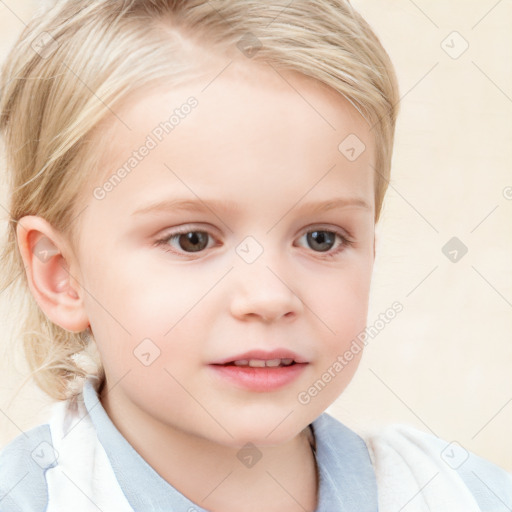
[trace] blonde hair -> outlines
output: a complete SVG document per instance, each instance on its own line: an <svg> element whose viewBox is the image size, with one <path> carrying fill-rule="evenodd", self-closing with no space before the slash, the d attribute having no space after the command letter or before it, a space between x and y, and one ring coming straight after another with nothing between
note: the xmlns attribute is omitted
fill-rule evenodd
<svg viewBox="0 0 512 512"><path fill-rule="evenodd" d="M202 68L197 64L211 62L211 57L226 55L234 59L249 59L307 75L331 87L347 99L374 129L376 150L375 167L375 222L378 221L389 178L395 126L399 101L397 81L391 61L374 32L347 0L303 0L266 2L261 0L97 0L87 2L59 0L51 8L37 14L23 31L4 64L0 84L0 132L4 139L10 201L7 240L0 261L4 270L2 290L12 285L11 292L26 299L20 323L26 357L37 385L57 401L78 395L84 377L92 375L104 376L101 364L87 331L75 334L51 322L41 310L29 290L23 262L16 242L16 222L25 215L39 215L76 245L79 229L76 221L85 184L98 169L99 152L93 136L115 104L137 89L165 79L177 84L199 73Z"/></svg>

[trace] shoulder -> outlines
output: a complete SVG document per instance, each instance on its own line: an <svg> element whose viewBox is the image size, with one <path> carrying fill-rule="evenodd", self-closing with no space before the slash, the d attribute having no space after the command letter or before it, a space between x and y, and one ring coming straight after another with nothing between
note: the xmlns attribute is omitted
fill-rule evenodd
<svg viewBox="0 0 512 512"><path fill-rule="evenodd" d="M474 510L498 512L512 510L512 474L495 464L469 451L458 441L446 441L434 435L405 424L392 424L383 428L366 433L363 437L367 445L378 480L384 494L392 494L399 485L405 490L404 497L416 488L425 502L429 504L436 499L451 500L467 504L467 510Z"/></svg>
<svg viewBox="0 0 512 512"><path fill-rule="evenodd" d="M7 512L29 511L34 512L43 511L47 508L48 494L45 473L47 469L56 465L56 454L53 449L50 428L49 424L44 424L27 431L18 436L0 451L0 511Z"/></svg>

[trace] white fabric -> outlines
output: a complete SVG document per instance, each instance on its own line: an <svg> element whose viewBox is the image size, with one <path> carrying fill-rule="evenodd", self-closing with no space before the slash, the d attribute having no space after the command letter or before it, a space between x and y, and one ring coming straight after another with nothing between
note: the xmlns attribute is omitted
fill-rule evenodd
<svg viewBox="0 0 512 512"><path fill-rule="evenodd" d="M441 453L448 443L406 425L391 425L365 438L371 459L375 469L379 494L379 509L384 512L479 512L480 508L471 493L455 470L450 467L441 457Z"/></svg>
<svg viewBox="0 0 512 512"><path fill-rule="evenodd" d="M441 453L448 443L407 425L392 425L367 435L360 434L367 446L377 476L379 512L479 512L480 508L461 478L441 457ZM57 404L50 425L53 441L58 457L58 466L47 471L47 479L49 494L49 504L47 512L60 512L71 509L75 512L104 511L133 512L121 489L105 452L97 437L94 427L83 403L79 402L72 409L66 409L66 403ZM510 478L512 486L512 475L506 473Z"/></svg>
<svg viewBox="0 0 512 512"><path fill-rule="evenodd" d="M121 489L113 471L105 451L97 438L94 427L82 402L75 403L73 410L68 410L66 402L56 404L50 423L53 442L53 446L57 453L58 463L56 467L48 469L46 474L48 486L49 499L47 512L62 512L69 509L75 512L97 512L101 510L105 512L133 512Z"/></svg>

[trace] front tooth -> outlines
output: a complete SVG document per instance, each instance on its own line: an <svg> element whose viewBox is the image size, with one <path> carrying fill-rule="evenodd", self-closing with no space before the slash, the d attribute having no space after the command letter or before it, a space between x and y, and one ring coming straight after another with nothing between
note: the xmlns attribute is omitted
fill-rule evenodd
<svg viewBox="0 0 512 512"><path fill-rule="evenodd" d="M281 359L283 365L291 365L293 361L293 359L291 358Z"/></svg>
<svg viewBox="0 0 512 512"><path fill-rule="evenodd" d="M248 360L236 360L238 361L234 361L234 365L239 366L247 366L249 362Z"/></svg>
<svg viewBox="0 0 512 512"><path fill-rule="evenodd" d="M267 360L266 362L266 366L272 367L276 367L280 365L281 361L281 359L275 359L273 360Z"/></svg>
<svg viewBox="0 0 512 512"><path fill-rule="evenodd" d="M263 360L251 359L248 363L250 367L265 367L265 361Z"/></svg>

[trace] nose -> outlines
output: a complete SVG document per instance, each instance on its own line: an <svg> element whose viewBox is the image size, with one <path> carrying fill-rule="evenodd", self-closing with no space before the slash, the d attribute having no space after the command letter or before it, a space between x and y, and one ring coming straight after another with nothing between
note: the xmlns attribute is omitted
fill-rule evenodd
<svg viewBox="0 0 512 512"><path fill-rule="evenodd" d="M231 303L231 314L239 319L244 320L252 318L258 318L266 322L273 322L283 318L291 320L301 313L304 306L302 300L293 289L293 283L288 273L280 272L279 268L274 265L269 265L269 259L261 259L251 264L240 262L234 272L233 293Z"/></svg>

